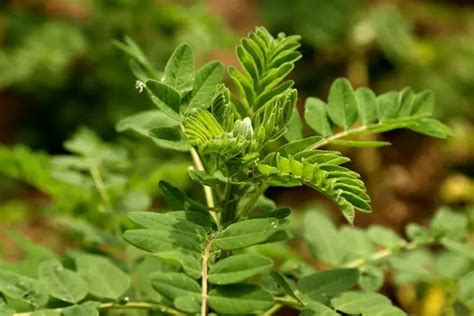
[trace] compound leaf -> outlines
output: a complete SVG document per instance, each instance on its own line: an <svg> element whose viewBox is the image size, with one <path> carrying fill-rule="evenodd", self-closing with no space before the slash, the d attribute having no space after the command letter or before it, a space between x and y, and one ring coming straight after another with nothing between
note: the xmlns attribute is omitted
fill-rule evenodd
<svg viewBox="0 0 474 316"><path fill-rule="evenodd" d="M355 292L346 292L338 297L331 299L331 303L334 308L338 311L343 312L349 314L361 314L363 310L367 308L371 308L375 306L391 306L391 301L386 297L382 295L377 293Z"/></svg>
<svg viewBox="0 0 474 316"><path fill-rule="evenodd" d="M371 238L373 242L381 246L388 248L395 248L403 246L406 242L401 238L393 231L387 228L378 225L374 225L369 228L367 232L369 237Z"/></svg>
<svg viewBox="0 0 474 316"><path fill-rule="evenodd" d="M299 315L302 316L339 316L339 314L330 308L318 302L310 302L310 303L305 306L305 307Z"/></svg>
<svg viewBox="0 0 474 316"><path fill-rule="evenodd" d="M373 91L366 87L360 87L355 91L357 102L359 115L364 125L366 125L377 122L378 117L378 109L377 98Z"/></svg>
<svg viewBox="0 0 474 316"><path fill-rule="evenodd" d="M35 279L10 272L6 271L0 271L0 293L8 297L20 300L37 307L45 305L48 301L48 297L47 290L42 283Z"/></svg>
<svg viewBox="0 0 474 316"><path fill-rule="evenodd" d="M332 130L328 118L327 110L327 106L321 99L311 97L306 100L305 104L305 108L304 117L307 124L315 131L319 134L325 137L332 135Z"/></svg>
<svg viewBox="0 0 474 316"><path fill-rule="evenodd" d="M195 64L194 53L191 47L187 44L180 44L175 50L169 59L166 65L164 72L163 82L167 85L173 88L182 93L186 92L192 89L193 85L193 79Z"/></svg>
<svg viewBox="0 0 474 316"><path fill-rule="evenodd" d="M214 242L215 246L223 250L231 250L244 248L267 241L273 235L284 229L284 224L285 222L276 218L261 218L259 219L254 219L244 220L230 225L222 231L217 233Z"/></svg>
<svg viewBox="0 0 474 316"><path fill-rule="evenodd" d="M311 251L315 257L324 262L333 265L338 265L344 262L346 254L342 240L333 223L324 215L317 211L309 211L305 213L304 222L304 237L308 244Z"/></svg>
<svg viewBox="0 0 474 316"><path fill-rule="evenodd" d="M471 272L465 275L466 276L461 277L457 283L458 289L458 296L464 301L472 306L474 306L474 272Z"/></svg>
<svg viewBox="0 0 474 316"><path fill-rule="evenodd" d="M182 120L180 107L181 103L181 96L178 91L171 87L165 84L155 80L147 80L146 83L147 91L151 99L156 106L167 115L171 118L177 121L181 121Z"/></svg>
<svg viewBox="0 0 474 316"><path fill-rule="evenodd" d="M188 106L188 111L199 108L204 109L210 106L213 98L215 94L218 84L222 82L224 77L224 66L220 62L214 61L205 65L196 72L196 76L194 80L192 96Z"/></svg>
<svg viewBox="0 0 474 316"><path fill-rule="evenodd" d="M154 289L168 298L172 300L179 297L188 297L200 300L201 296L201 288L199 284L195 280L183 273L169 272L165 273L161 272L156 272L150 276L152 285Z"/></svg>
<svg viewBox="0 0 474 316"><path fill-rule="evenodd" d="M274 302L272 295L257 285L247 284L233 284L235 285L217 287L209 292L208 301L210 306L219 313L226 314L246 314L253 313L265 310L271 307Z"/></svg>
<svg viewBox="0 0 474 316"><path fill-rule="evenodd" d="M143 136L149 137L149 130L159 127L177 127L179 126L178 122L172 119L161 111L159 110L151 110L149 111L139 112L139 113L126 117L122 119L117 123L115 127L118 132L123 132L127 130L131 130Z"/></svg>
<svg viewBox="0 0 474 316"><path fill-rule="evenodd" d="M61 264L53 259L42 263L39 268L39 274L40 282L42 282L48 290L49 294L54 297L69 303L79 303L88 293L88 287L86 281L78 274L70 270L63 268Z"/></svg>
<svg viewBox="0 0 474 316"><path fill-rule="evenodd" d="M358 113L357 102L354 92L350 83L347 79L341 78L335 80L330 89L328 100L328 107L327 111L329 116L334 123L346 130L350 128L356 121L358 117Z"/></svg>
<svg viewBox="0 0 474 316"><path fill-rule="evenodd" d="M120 298L126 292L130 285L130 277L107 258L95 255L78 252L72 252L72 257L74 258L79 275L82 276L88 285L89 293L98 297L116 300Z"/></svg>
<svg viewBox="0 0 474 316"><path fill-rule="evenodd" d="M189 151L191 147L187 141L184 135L181 130L177 127L162 127L158 128L155 128L148 131L149 135L157 145L164 148L169 149L180 151Z"/></svg>
<svg viewBox="0 0 474 316"><path fill-rule="evenodd" d="M362 309L362 316L406 316L407 314L399 308L394 306L388 305L377 305L375 306L368 307Z"/></svg>
<svg viewBox="0 0 474 316"><path fill-rule="evenodd" d="M210 283L221 285L237 283L259 274L267 273L271 270L273 263L271 259L266 257L246 254L238 254L223 259L211 266L208 279Z"/></svg>
<svg viewBox="0 0 474 316"><path fill-rule="evenodd" d="M301 279L298 284L298 290L306 297L311 300L324 302L328 299L346 291L352 288L357 282L359 275L357 269L334 269L336 270L323 271L309 275Z"/></svg>
<svg viewBox="0 0 474 316"><path fill-rule="evenodd" d="M89 301L79 305L74 305L66 308L62 310L61 315L66 316L99 316L99 313L98 308L100 304L96 302Z"/></svg>

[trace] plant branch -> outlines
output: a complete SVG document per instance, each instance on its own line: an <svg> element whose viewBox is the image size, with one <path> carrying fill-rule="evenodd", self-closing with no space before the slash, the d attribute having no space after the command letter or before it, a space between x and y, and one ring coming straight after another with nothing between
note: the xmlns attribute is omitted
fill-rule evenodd
<svg viewBox="0 0 474 316"><path fill-rule="evenodd" d="M212 188L208 186L203 186L203 188L205 195L207 206L212 209L215 208L215 204L213 195ZM205 169L200 158L198 152L193 148L192 147L190 151L196 168L196 170L203 171L205 171Z"/></svg>
<svg viewBox="0 0 474 316"><path fill-rule="evenodd" d="M322 139L310 147L310 149L316 149L326 145L330 143L335 140L351 135L366 131L368 128L367 124L359 127L343 131L335 134L329 137L325 138Z"/></svg>
<svg viewBox="0 0 474 316"><path fill-rule="evenodd" d="M308 149L316 149L326 145L334 141L344 137L349 136L368 131L372 131L374 133L379 133L381 132L399 128L409 127L411 122L413 122L413 118L408 118L404 120L397 120L396 124L392 123L388 123L391 128L383 129L387 127L387 122L380 121L380 122L364 125L354 128L342 131L333 135L329 137L324 138L320 140L314 144L308 147ZM377 129L382 127L382 131Z"/></svg>
<svg viewBox="0 0 474 316"><path fill-rule="evenodd" d="M111 212L112 210L112 203L109 195L99 168L97 164L90 158L87 159L90 174L93 180L95 186L106 208L106 211ZM116 236L120 238L121 234L122 234L120 226L120 222L117 217L113 217L112 222L112 228Z"/></svg>
<svg viewBox="0 0 474 316"><path fill-rule="evenodd" d="M208 308L207 304L208 294L207 296L208 290L208 260L210 255L213 235L211 235L208 240L206 245L202 256L201 278L201 316L206 316L208 312Z"/></svg>
<svg viewBox="0 0 474 316"><path fill-rule="evenodd" d="M287 306L291 307L298 308L298 309L304 307L303 304L290 296L287 295L283 297L276 297L275 299L276 303L281 305L283 306Z"/></svg>
<svg viewBox="0 0 474 316"><path fill-rule="evenodd" d="M89 171L93 180L94 184L100 195L103 202L107 209L111 209L112 205L110 197L108 193L102 177L100 171L98 167L92 159L88 159L87 158L88 162Z"/></svg>
<svg viewBox="0 0 474 316"><path fill-rule="evenodd" d="M349 262L343 265L344 267L349 268L356 268L375 261L388 257L397 252L401 250L412 250L417 248L421 245L420 244L416 242L410 242L405 244L399 248L393 249L386 248L376 252L369 257L367 258L359 258Z"/></svg>
<svg viewBox="0 0 474 316"><path fill-rule="evenodd" d="M203 185L203 189L206 201L207 206L211 209L210 213L213 218L216 222L217 224L217 217L215 213L212 209L216 208L215 207L215 202L213 192L211 187ZM205 171L204 165L203 164L198 153L195 148L191 147L190 151L196 170L201 171ZM184 133L185 128L181 123L181 128Z"/></svg>
<svg viewBox="0 0 474 316"><path fill-rule="evenodd" d="M281 308L284 306L279 303L274 304L272 307L261 314L260 316L270 316L274 314L276 312Z"/></svg>
<svg viewBox="0 0 474 316"><path fill-rule="evenodd" d="M285 306L294 307L292 308L300 309L304 307L302 304L293 298L287 295L288 296L280 297L276 297L275 300L276 303L272 307L261 314L261 316L270 316L277 312L279 309Z"/></svg>
<svg viewBox="0 0 474 316"><path fill-rule="evenodd" d="M224 202L220 218L220 223L224 225L228 224L228 223L233 221L235 218L236 206L236 202L233 196L235 192L235 186L231 184L229 179L225 186L224 201L223 199Z"/></svg>

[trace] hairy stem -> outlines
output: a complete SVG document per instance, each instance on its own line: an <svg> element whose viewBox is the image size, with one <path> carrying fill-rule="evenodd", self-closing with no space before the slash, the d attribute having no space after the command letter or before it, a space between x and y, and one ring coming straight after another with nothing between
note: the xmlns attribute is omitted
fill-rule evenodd
<svg viewBox="0 0 474 316"><path fill-rule="evenodd" d="M213 195L212 188L208 186L203 186L203 188L206 200L207 206L212 209L215 208L215 204ZM196 170L202 171L205 171L205 169L197 151L193 148L192 147L190 151L196 168Z"/></svg>
<svg viewBox="0 0 474 316"><path fill-rule="evenodd" d="M211 209L210 213L214 220L217 222L217 217L215 211L211 210L215 208L215 202L213 192L211 187L203 185L203 189L206 201L207 206ZM205 171L205 169L200 157L198 153L195 148L191 147L190 151L196 170L201 171ZM185 127L184 129L184 125L181 124L181 129L184 133Z"/></svg>
<svg viewBox="0 0 474 316"><path fill-rule="evenodd" d="M347 136L356 134L367 130L369 126L365 125L363 126L343 131L335 134L329 137L325 138L322 139L310 147L310 149L317 149L330 143L333 141Z"/></svg>
<svg viewBox="0 0 474 316"><path fill-rule="evenodd" d="M207 301L208 297L207 292L208 294L208 261L211 249L212 241L212 235L211 235L204 249L203 256L202 254L201 281L201 316L206 316L208 312L208 306Z"/></svg>
<svg viewBox="0 0 474 316"><path fill-rule="evenodd" d="M359 258L349 262L343 265L344 267L349 268L356 268L364 265L368 263L374 262L384 258L388 257L397 252L401 250L411 250L415 249L420 246L420 244L415 242L411 242L404 244L401 248L393 249L383 249L374 253L370 257L366 258Z"/></svg>

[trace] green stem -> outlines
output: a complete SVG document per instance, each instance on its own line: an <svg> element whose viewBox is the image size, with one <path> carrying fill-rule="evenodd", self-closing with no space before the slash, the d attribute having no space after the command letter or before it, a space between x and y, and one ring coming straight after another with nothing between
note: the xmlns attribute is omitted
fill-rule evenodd
<svg viewBox="0 0 474 316"><path fill-rule="evenodd" d="M222 213L220 221L224 226L229 223L233 222L235 220L237 203L238 203L238 200L234 199L234 195L235 195L237 189L236 185L234 185L229 182L226 185L224 198L223 205L224 209L222 209Z"/></svg>
<svg viewBox="0 0 474 316"><path fill-rule="evenodd" d="M420 244L416 242L411 242L404 244L401 248L391 249L387 248L376 252L369 257L367 258L359 258L349 262L343 265L344 267L349 268L356 268L364 265L370 263L377 261L390 256L397 252L401 250L412 250L417 248L421 245Z"/></svg>
<svg viewBox="0 0 474 316"><path fill-rule="evenodd" d="M261 314L260 316L270 316L277 312L279 309L283 307L283 305L277 303L274 305L269 309Z"/></svg>
<svg viewBox="0 0 474 316"><path fill-rule="evenodd" d="M92 159L88 159L88 163L89 171L93 180L95 186L106 208L109 210L112 208L112 205L110 197L108 193L102 177L100 171L98 167Z"/></svg>
<svg viewBox="0 0 474 316"><path fill-rule="evenodd" d="M208 240L203 252L202 256L201 273L201 316L206 316L208 312L208 306L207 302L208 298L208 260L210 255L212 243L212 240L213 236L211 235Z"/></svg>
<svg viewBox="0 0 474 316"><path fill-rule="evenodd" d="M217 224L217 217L216 212L212 210L215 209L215 202L213 192L211 187L203 185L203 189L207 205L210 210L210 214L216 222ZM198 153L195 148L191 147L190 151L196 170L201 171L205 171L205 169L200 157ZM181 129L184 133L185 130L184 125L181 124Z"/></svg>
<svg viewBox="0 0 474 316"><path fill-rule="evenodd" d="M244 206L239 212L239 217L242 217L247 215L252 209L259 198L265 191L270 186L267 184L260 184L262 185L256 187L254 193L248 201Z"/></svg>
<svg viewBox="0 0 474 316"><path fill-rule="evenodd" d="M89 171L93 180L95 186L107 211L110 212L112 211L112 203L99 168L97 164L93 160L89 158L88 163ZM112 225L112 229L116 237L121 238L122 232L120 226L120 220L115 215L111 220Z"/></svg>
<svg viewBox="0 0 474 316"><path fill-rule="evenodd" d="M368 128L367 124L363 126L352 129L346 130L335 134L329 137L325 138L322 139L310 147L310 149L317 149L330 143L335 140L351 135L366 131Z"/></svg>
<svg viewBox="0 0 474 316"><path fill-rule="evenodd" d="M377 123L367 125L363 125L358 127L342 131L331 136L322 139L307 148L308 149L316 149L326 145L333 141L344 137L349 136L368 131L377 132L381 132L405 127L409 127L411 122L412 118L408 118L404 120L397 120L396 124L389 125L389 128L387 128L387 123L382 121ZM377 128L386 128L381 130Z"/></svg>
<svg viewBox="0 0 474 316"><path fill-rule="evenodd" d="M280 297L276 297L275 300L276 303L269 309L260 315L263 316L268 316L272 315L276 312L281 308L285 306L291 307L293 308L300 309L304 307L302 304L293 298L287 295L288 296Z"/></svg>

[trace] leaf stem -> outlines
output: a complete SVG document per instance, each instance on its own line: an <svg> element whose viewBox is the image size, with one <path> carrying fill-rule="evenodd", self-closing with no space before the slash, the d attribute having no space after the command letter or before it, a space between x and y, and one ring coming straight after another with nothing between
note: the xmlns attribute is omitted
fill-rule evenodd
<svg viewBox="0 0 474 316"><path fill-rule="evenodd" d="M276 303L281 305L282 306L287 306L297 308L302 308L304 307L302 303L296 300L290 296L286 295L287 296L280 297L276 297L275 299Z"/></svg>
<svg viewBox="0 0 474 316"><path fill-rule="evenodd" d="M230 183L229 179L225 187L224 198L223 202L224 202L220 218L220 223L225 226L227 224L235 220L236 204L237 201L234 198L235 188L236 190L235 186Z"/></svg>
<svg viewBox="0 0 474 316"><path fill-rule="evenodd" d="M287 295L288 296L280 297L276 297L275 300L275 305L274 305L269 309L262 313L261 316L271 316L281 308L285 306L287 306L295 308L300 309L304 307L301 303L291 297Z"/></svg>
<svg viewBox="0 0 474 316"><path fill-rule="evenodd" d="M201 278L201 316L206 316L208 312L208 306L207 302L208 296L208 260L210 255L213 235L210 235L202 255Z"/></svg>
<svg viewBox="0 0 474 316"><path fill-rule="evenodd" d="M411 250L415 249L420 246L420 244L416 242L410 242L405 244L399 248L393 249L388 249L390 248L383 249L372 254L370 257L366 258L359 258L349 262L343 265L344 267L349 268L356 268L375 261L388 257L397 252L401 250Z"/></svg>
<svg viewBox="0 0 474 316"><path fill-rule="evenodd" d="M203 188L205 195L207 206L212 209L215 208L215 204L213 195L212 188L208 186L203 186ZM198 152L193 148L192 147L190 151L196 168L196 170L203 171L205 171L205 169L200 158Z"/></svg>
<svg viewBox="0 0 474 316"><path fill-rule="evenodd" d="M281 308L284 306L279 303L274 304L272 307L261 314L260 316L270 316L274 314L276 312Z"/></svg>
<svg viewBox="0 0 474 316"><path fill-rule="evenodd" d="M241 210L240 210L238 215L241 216L239 217L245 216L249 213L254 205L258 200L259 198L265 191L269 186L269 185L265 183L258 186L257 186L254 192L254 193L248 201Z"/></svg>
<svg viewBox="0 0 474 316"><path fill-rule="evenodd" d="M203 185L203 189L206 201L207 206L211 209L209 214L212 216L216 223L217 223L217 217L216 213L212 209L215 209L215 202L213 192L211 187ZM196 170L205 172L205 169L201 159L198 153L195 148L191 147L190 151ZM181 124L181 129L184 133L185 129L184 126L185 125Z"/></svg>
<svg viewBox="0 0 474 316"><path fill-rule="evenodd" d="M361 132L366 131L368 128L367 124L353 129L345 130L341 132L335 134L331 136L320 140L310 147L310 149L316 149L326 145L333 141L338 139L341 138Z"/></svg>
<svg viewBox="0 0 474 316"><path fill-rule="evenodd" d="M95 186L106 208L110 210L112 206L111 200L105 185L99 169L95 162L91 159L89 157L88 162L88 167Z"/></svg>
<svg viewBox="0 0 474 316"><path fill-rule="evenodd" d="M111 212L112 210L112 203L106 187L98 165L90 158L87 159L89 171L93 180L95 186L101 198L106 209L106 211ZM120 239L122 232L120 226L120 221L115 215L111 221L112 225L112 229L116 236Z"/></svg>

